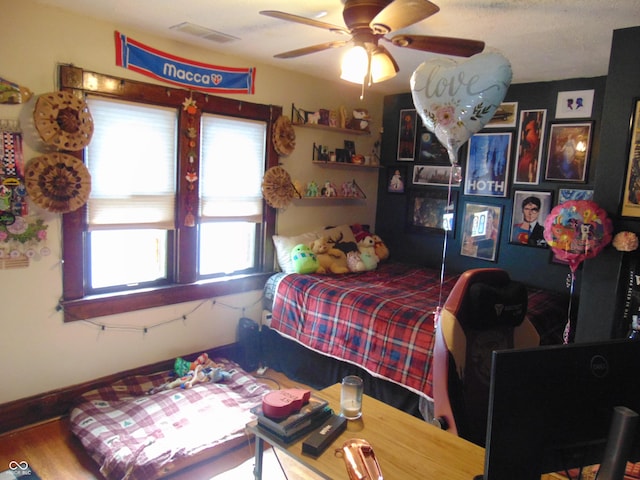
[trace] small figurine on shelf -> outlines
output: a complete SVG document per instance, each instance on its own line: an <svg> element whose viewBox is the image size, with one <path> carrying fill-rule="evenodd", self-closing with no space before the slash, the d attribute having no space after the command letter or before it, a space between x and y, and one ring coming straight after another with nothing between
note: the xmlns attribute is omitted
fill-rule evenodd
<svg viewBox="0 0 640 480"><path fill-rule="evenodd" d="M329 181L326 181L323 188L321 192L322 196L329 197L336 197L337 195L337 191L335 185Z"/></svg>
<svg viewBox="0 0 640 480"><path fill-rule="evenodd" d="M308 183L305 197L317 197L318 195L318 186L316 182L312 181Z"/></svg>

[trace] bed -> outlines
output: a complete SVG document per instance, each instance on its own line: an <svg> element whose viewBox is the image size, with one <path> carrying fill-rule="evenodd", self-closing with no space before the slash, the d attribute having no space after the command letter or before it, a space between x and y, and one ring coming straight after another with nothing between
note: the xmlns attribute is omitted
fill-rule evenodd
<svg viewBox="0 0 640 480"><path fill-rule="evenodd" d="M162 477L205 459L220 455L244 444L247 440L245 425L256 417L249 410L259 404L262 398L270 389L245 372L239 365L229 360L216 358L226 376L218 383L197 383L188 389L174 388L148 394L174 377L171 370L143 376L131 376L106 387L87 392L80 398L70 414L71 429L100 468L100 472L107 478L148 480Z"/></svg>
<svg viewBox="0 0 640 480"><path fill-rule="evenodd" d="M278 273L271 277L265 286L265 309L262 338L263 356L268 365L282 371L292 378L319 388L338 382L343 375L357 373L366 376L365 392L409 413L429 419L431 414L432 384L431 362L433 341L434 312L446 299L458 276L446 273L441 283L441 271L408 264L380 263L376 270L336 276L312 274ZM568 307L568 295L529 287L528 315L540 334L542 344L561 343Z"/></svg>

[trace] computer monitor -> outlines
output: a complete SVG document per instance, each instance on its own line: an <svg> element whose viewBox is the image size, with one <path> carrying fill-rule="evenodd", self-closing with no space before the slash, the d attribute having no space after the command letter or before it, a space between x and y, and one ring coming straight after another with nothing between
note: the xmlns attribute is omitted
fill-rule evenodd
<svg viewBox="0 0 640 480"><path fill-rule="evenodd" d="M611 340L605 342L547 346L526 349L497 351L493 352L486 444L484 480L539 480L541 474L602 463L614 408L622 405L640 414L640 341L622 340ZM640 461L640 428L636 428L629 461Z"/></svg>

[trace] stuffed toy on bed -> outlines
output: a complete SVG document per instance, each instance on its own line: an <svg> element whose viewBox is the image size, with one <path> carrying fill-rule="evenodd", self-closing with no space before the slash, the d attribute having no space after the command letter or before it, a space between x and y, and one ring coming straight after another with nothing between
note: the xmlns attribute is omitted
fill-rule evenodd
<svg viewBox="0 0 640 480"><path fill-rule="evenodd" d="M324 274L328 273L339 274L349 273L349 269L347 263L347 258L344 252L334 247L327 237L323 236L313 241L309 246L311 250L315 255L318 261L319 265L316 273Z"/></svg>
<svg viewBox="0 0 640 480"><path fill-rule="evenodd" d="M302 274L307 274L314 273L318 270L319 264L317 257L311 250L309 246L302 244L298 244L291 250L291 258L294 272Z"/></svg>
<svg viewBox="0 0 640 480"><path fill-rule="evenodd" d="M221 365L214 362L209 358L207 353L205 352L192 362L188 362L181 358L177 358L174 364L174 373L180 377L148 390L147 394L150 395L166 390L177 388L187 389L198 383L212 382L217 383L222 382L230 378L230 374L223 369ZM185 374L183 369L188 367L189 369Z"/></svg>

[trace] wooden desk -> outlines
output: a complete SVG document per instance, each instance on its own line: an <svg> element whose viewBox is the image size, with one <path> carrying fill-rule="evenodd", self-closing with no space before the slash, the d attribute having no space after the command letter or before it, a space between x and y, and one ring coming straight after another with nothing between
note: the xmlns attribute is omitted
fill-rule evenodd
<svg viewBox="0 0 640 480"><path fill-rule="evenodd" d="M482 474L484 469L484 449L452 434L441 430L423 421L368 396L363 395L363 415L359 420L349 421L347 428L323 454L317 458L302 453L302 443L305 437L290 444L284 444L260 428L253 422L248 425L249 431L256 435L256 445L255 480L261 480L262 472L262 457L265 441L287 454L321 476L328 479L349 479L343 459L335 456L334 451L347 440L353 438L361 438L367 440L373 447L385 480L429 479L438 480L473 480L474 476ZM319 396L328 400L334 411L339 411L340 391L340 383L318 392Z"/></svg>

